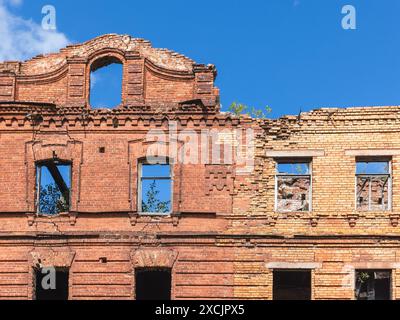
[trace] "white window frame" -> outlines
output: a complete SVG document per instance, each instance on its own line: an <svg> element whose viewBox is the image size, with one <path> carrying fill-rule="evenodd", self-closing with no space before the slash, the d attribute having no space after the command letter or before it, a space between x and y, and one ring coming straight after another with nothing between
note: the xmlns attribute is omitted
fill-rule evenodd
<svg viewBox="0 0 400 320"><path fill-rule="evenodd" d="M276 170L275 177L275 206L274 210L278 213L291 213L295 212L302 213L308 213L312 212L313 208L312 204L313 204L312 198L313 192L313 163L312 159L307 159L300 158L296 159L281 159L275 160L275 172ZM309 198L309 210L305 211L278 211L278 183L279 177L301 177L301 178L305 177L309 177L310 181ZM278 164L295 164L297 163L303 163L308 164L309 174L305 175L293 174L279 174L278 169Z"/></svg>
<svg viewBox="0 0 400 320"><path fill-rule="evenodd" d="M152 159L151 161L141 160L138 161L138 189L137 187L138 192L137 196L138 202L137 204L138 214L144 216L148 215L149 216L167 216L173 214L173 189L174 185L173 168L173 163L168 159L163 161L157 160ZM154 213L150 212L142 212L142 179L151 180L171 180L170 201L170 211L165 213L155 212ZM156 177L156 176L149 178L143 178L142 173L143 165L169 165L170 169L170 174L169 178L163 177Z"/></svg>

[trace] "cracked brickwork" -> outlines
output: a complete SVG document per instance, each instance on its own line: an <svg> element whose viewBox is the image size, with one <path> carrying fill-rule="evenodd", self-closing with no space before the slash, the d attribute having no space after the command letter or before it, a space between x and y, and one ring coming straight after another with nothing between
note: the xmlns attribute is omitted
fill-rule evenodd
<svg viewBox="0 0 400 320"><path fill-rule="evenodd" d="M150 42L122 35L105 35L85 43L68 47L57 53L35 57L27 62L0 62L0 290L0 299L32 299L34 295L34 267L51 266L70 269L69 299L135 299L135 268L172 268L172 298L177 299L272 299L273 268L287 269L308 268L312 271L312 299L354 299L354 269L392 269L392 298L400 298L399 281L400 248L399 243L400 177L400 107L323 109L275 120L256 120L220 112L219 91L214 85L217 70L211 65L202 65L172 51L152 48ZM219 133L216 144L235 139L227 130L253 129L255 150L254 171L239 173L240 164L173 164L173 214L166 216L142 216L137 213L138 159L145 157L148 150L161 142L146 139L147 132L154 129L169 132L171 122L177 124L177 149L185 151L187 141L179 139L179 132L213 129ZM393 209L386 212L359 212L355 210L355 161L356 155L391 156L393 172ZM277 154L298 155L312 159L312 212L275 213L275 179ZM53 217L37 216L35 206L35 162L52 159L53 155L72 163L71 211ZM122 104L115 109L94 110L89 105L90 70L107 63L107 58L123 64ZM165 141L167 155L172 141Z"/></svg>

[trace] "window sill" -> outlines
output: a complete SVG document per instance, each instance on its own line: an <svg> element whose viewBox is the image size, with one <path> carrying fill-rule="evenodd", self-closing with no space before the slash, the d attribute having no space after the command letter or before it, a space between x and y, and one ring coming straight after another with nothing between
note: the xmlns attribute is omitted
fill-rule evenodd
<svg viewBox="0 0 400 320"><path fill-rule="evenodd" d="M33 226L37 221L38 220L50 220L56 218L66 218L68 219L71 226L75 226L78 214L75 212L64 212L54 215L49 215L38 213L27 213L28 224L29 226Z"/></svg>
<svg viewBox="0 0 400 320"><path fill-rule="evenodd" d="M174 225L172 226L179 226L180 214L174 213L168 213L162 214L158 213L154 214L148 213L142 213L136 212L134 213L129 213L130 221L132 226L136 226L139 223L153 223L151 222L157 223L161 222L166 223L170 223Z"/></svg>
<svg viewBox="0 0 400 320"><path fill-rule="evenodd" d="M152 213L142 212L138 212L137 215L141 216L160 217L168 217L172 215L174 214L172 212L166 213Z"/></svg>
<svg viewBox="0 0 400 320"><path fill-rule="evenodd" d="M393 210L391 209L387 209L389 210L355 210L356 213L361 214L372 214L376 213L380 214L385 213L393 213Z"/></svg>
<svg viewBox="0 0 400 320"><path fill-rule="evenodd" d="M312 211L274 211L275 214L279 214L280 215L285 214L290 215L307 214L311 214L314 212Z"/></svg>

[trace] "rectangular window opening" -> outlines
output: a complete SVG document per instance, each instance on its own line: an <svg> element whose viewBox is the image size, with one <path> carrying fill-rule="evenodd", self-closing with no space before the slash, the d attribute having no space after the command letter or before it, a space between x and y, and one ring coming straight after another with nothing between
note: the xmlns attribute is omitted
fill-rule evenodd
<svg viewBox="0 0 400 320"><path fill-rule="evenodd" d="M383 159L358 159L356 166L356 209L362 211L386 211L391 209L391 190L392 186L391 167L391 161Z"/></svg>
<svg viewBox="0 0 400 320"><path fill-rule="evenodd" d="M305 270L307 271L299 270L275 270L273 273L273 300L311 300L311 270Z"/></svg>
<svg viewBox="0 0 400 320"><path fill-rule="evenodd" d="M355 275L356 275L355 284L355 300L391 300L391 270L356 270Z"/></svg>
<svg viewBox="0 0 400 320"><path fill-rule="evenodd" d="M171 270L162 268L160 269L141 269L135 269L136 300L151 300L155 301L157 300L166 301L171 300L171 283L172 281Z"/></svg>
<svg viewBox="0 0 400 320"><path fill-rule="evenodd" d="M66 269L57 269L50 268L46 269L35 269L35 296L34 294L36 300L60 300L58 301L68 300L69 284L69 271Z"/></svg>
<svg viewBox="0 0 400 320"><path fill-rule="evenodd" d="M142 214L169 214L172 210L172 178L171 165L167 163L154 164L140 163L139 166L139 176L138 211Z"/></svg>
<svg viewBox="0 0 400 320"><path fill-rule="evenodd" d="M281 212L306 212L311 211L312 186L311 165L311 161L309 160L297 161L280 161L277 163L276 186L276 211Z"/></svg>
<svg viewBox="0 0 400 320"><path fill-rule="evenodd" d="M48 215L56 215L65 212L69 212L70 208L71 173L71 164L66 162L62 162L55 160L50 160L41 162L36 165L36 173L37 183L36 187L37 197L36 201L37 211L39 214Z"/></svg>

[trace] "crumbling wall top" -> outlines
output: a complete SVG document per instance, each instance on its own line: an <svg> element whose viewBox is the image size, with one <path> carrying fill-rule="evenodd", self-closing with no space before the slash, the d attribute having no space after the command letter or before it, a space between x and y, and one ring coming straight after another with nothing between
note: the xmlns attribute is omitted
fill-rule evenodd
<svg viewBox="0 0 400 320"><path fill-rule="evenodd" d="M95 38L81 44L71 45L62 49L57 53L52 53L44 55L39 55L31 59L24 62L8 61L0 63L0 72L14 72L20 75L36 75L53 72L60 68L67 63L67 59L77 57L81 59L88 59L97 52L103 50L117 50L121 52L125 52L136 51L148 59L154 64L162 68L178 71L187 72L192 72L195 62L187 57L183 55L167 49L163 49L153 48L150 41L138 38L134 38L129 35L107 34Z"/></svg>
<svg viewBox="0 0 400 320"><path fill-rule="evenodd" d="M106 66L111 63L117 63L123 65L123 73L121 93L121 104L116 107L138 106L149 104L178 103L197 100L203 105L212 111L219 111L219 90L213 85L217 74L214 65L197 64L192 60L171 50L153 48L150 42L142 39L134 38L128 35L107 34L88 41L82 44L70 45L56 53L37 56L24 62L10 61L0 63L0 102L20 102L53 103L58 107L83 107L90 108L91 72Z"/></svg>

